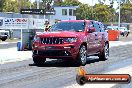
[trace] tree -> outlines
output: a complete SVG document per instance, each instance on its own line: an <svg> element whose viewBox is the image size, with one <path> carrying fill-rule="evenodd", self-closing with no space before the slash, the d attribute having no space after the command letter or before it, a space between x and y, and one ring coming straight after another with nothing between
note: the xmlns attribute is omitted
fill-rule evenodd
<svg viewBox="0 0 132 88"><path fill-rule="evenodd" d="M46 9L48 4L49 6L51 4L53 0L42 0L41 7L42 8Z"/></svg>
<svg viewBox="0 0 132 88"><path fill-rule="evenodd" d="M79 8L77 8L76 13L77 19L82 19L97 20L103 22L110 22L115 21L115 17L114 19L115 15L115 11L112 7L111 9L110 6L102 4L97 4L94 6L90 6L87 4L83 4L77 0L63 0L65 1L58 4L60 6L69 6L70 5L75 6L79 6ZM105 2L105 0L102 1Z"/></svg>
<svg viewBox="0 0 132 88"><path fill-rule="evenodd" d="M64 0L64 1L63 5L66 6L66 5L77 6L82 3L77 0Z"/></svg>
<svg viewBox="0 0 132 88"><path fill-rule="evenodd" d="M121 22L128 22L128 23L132 22L132 14L131 16L132 12L132 4L128 3L130 4L126 3L128 4L122 4L121 7Z"/></svg>
<svg viewBox="0 0 132 88"><path fill-rule="evenodd" d="M93 12L95 20L97 20L103 22L110 22L114 21L115 15L115 10L114 9L109 7L108 5L96 4L94 7L94 14Z"/></svg>
<svg viewBox="0 0 132 88"><path fill-rule="evenodd" d="M76 13L77 19L84 19L88 18L89 14L88 16L89 12L87 12L89 9L90 9L88 5L87 4L83 4L77 0L64 0L64 2L55 2L54 5L57 6L79 6L79 9L78 7ZM84 10L85 8L85 12ZM86 11L86 10L87 10L87 11Z"/></svg>
<svg viewBox="0 0 132 88"><path fill-rule="evenodd" d="M17 2L16 1L6 0L5 1L3 4L3 6L2 11L5 12L17 12L18 11L17 8Z"/></svg>
<svg viewBox="0 0 132 88"><path fill-rule="evenodd" d="M132 3L132 0L121 0L121 3Z"/></svg>
<svg viewBox="0 0 132 88"><path fill-rule="evenodd" d="M55 6L61 6L63 2L61 1L63 0L55 0L54 3Z"/></svg>
<svg viewBox="0 0 132 88"><path fill-rule="evenodd" d="M77 0L64 0L64 2L55 2L54 5L61 6L77 6L81 4L82 3Z"/></svg>
<svg viewBox="0 0 132 88"><path fill-rule="evenodd" d="M97 1L101 4L103 4L107 1L105 0L99 0Z"/></svg>
<svg viewBox="0 0 132 88"><path fill-rule="evenodd" d="M2 9L3 12L20 12L20 9L23 8L30 8L31 2L28 0L4 0L3 6Z"/></svg>
<svg viewBox="0 0 132 88"><path fill-rule="evenodd" d="M54 0L41 0L43 1L39 2L39 8L41 9L45 9L49 6L46 5L52 6L51 5L53 1ZM37 8L37 2L36 0L33 4L32 8L33 6L33 8Z"/></svg>
<svg viewBox="0 0 132 88"><path fill-rule="evenodd" d="M92 16L92 9L89 5L85 4L81 4L80 3L79 8L78 7L76 13L77 19L91 19L91 21L93 17Z"/></svg>
<svg viewBox="0 0 132 88"><path fill-rule="evenodd" d="M3 7L5 0L0 0L0 12L2 12L3 8Z"/></svg>

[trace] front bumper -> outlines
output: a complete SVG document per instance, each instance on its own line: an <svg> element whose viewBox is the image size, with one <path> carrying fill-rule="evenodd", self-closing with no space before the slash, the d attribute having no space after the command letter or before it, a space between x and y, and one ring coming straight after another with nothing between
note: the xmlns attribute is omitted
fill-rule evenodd
<svg viewBox="0 0 132 88"><path fill-rule="evenodd" d="M45 58L60 59L75 59L79 51L80 50L76 47L78 46L70 45L59 45L51 46L45 45L47 46L42 46L34 48L33 49L33 57L38 58Z"/></svg>
<svg viewBox="0 0 132 88"><path fill-rule="evenodd" d="M7 35L0 35L0 39L5 38L7 38Z"/></svg>

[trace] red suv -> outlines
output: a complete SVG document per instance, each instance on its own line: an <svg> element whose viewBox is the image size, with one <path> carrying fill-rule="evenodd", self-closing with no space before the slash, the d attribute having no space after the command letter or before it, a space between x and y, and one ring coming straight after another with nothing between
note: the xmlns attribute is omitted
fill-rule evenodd
<svg viewBox="0 0 132 88"><path fill-rule="evenodd" d="M66 61L73 61L80 65L85 65L87 60L87 56L99 56L100 61L101 60L104 60L108 58L109 54L109 47L108 36L107 32L104 31L104 25L100 22L95 21L91 20L66 20L55 24L50 28L48 32L40 33L35 35L33 45L33 59L34 63L38 65L43 64L46 60L46 58L58 59L62 59Z"/></svg>

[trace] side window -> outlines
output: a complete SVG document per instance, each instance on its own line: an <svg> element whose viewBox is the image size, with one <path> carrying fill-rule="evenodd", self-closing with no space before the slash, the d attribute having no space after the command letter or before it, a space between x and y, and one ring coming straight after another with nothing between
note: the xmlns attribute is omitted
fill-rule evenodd
<svg viewBox="0 0 132 88"><path fill-rule="evenodd" d="M101 31L102 33L101 29L102 31L101 27L102 29L101 23L98 23L100 33Z"/></svg>
<svg viewBox="0 0 132 88"><path fill-rule="evenodd" d="M95 27L94 26L94 25L93 21L91 21L88 27L91 28Z"/></svg>
<svg viewBox="0 0 132 88"><path fill-rule="evenodd" d="M62 9L62 15L67 15L67 9Z"/></svg>
<svg viewBox="0 0 132 88"><path fill-rule="evenodd" d="M100 25L101 32L105 32L105 28L103 24L101 22Z"/></svg>
<svg viewBox="0 0 132 88"><path fill-rule="evenodd" d="M0 19L0 26L4 25L3 24L3 19Z"/></svg>
<svg viewBox="0 0 132 88"><path fill-rule="evenodd" d="M73 14L73 10L71 9L69 9L69 16L72 16Z"/></svg>
<svg viewBox="0 0 132 88"><path fill-rule="evenodd" d="M76 16L76 10L73 10L73 16Z"/></svg>
<svg viewBox="0 0 132 88"><path fill-rule="evenodd" d="M94 22L95 31L98 32L100 32L100 27L98 23L99 22Z"/></svg>

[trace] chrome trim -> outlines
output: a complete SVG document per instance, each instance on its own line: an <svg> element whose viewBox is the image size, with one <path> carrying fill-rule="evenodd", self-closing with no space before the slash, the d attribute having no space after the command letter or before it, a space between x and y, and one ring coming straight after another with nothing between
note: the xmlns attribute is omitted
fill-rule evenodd
<svg viewBox="0 0 132 88"><path fill-rule="evenodd" d="M41 38L41 44L63 44L63 38L51 37L47 37L49 38Z"/></svg>

